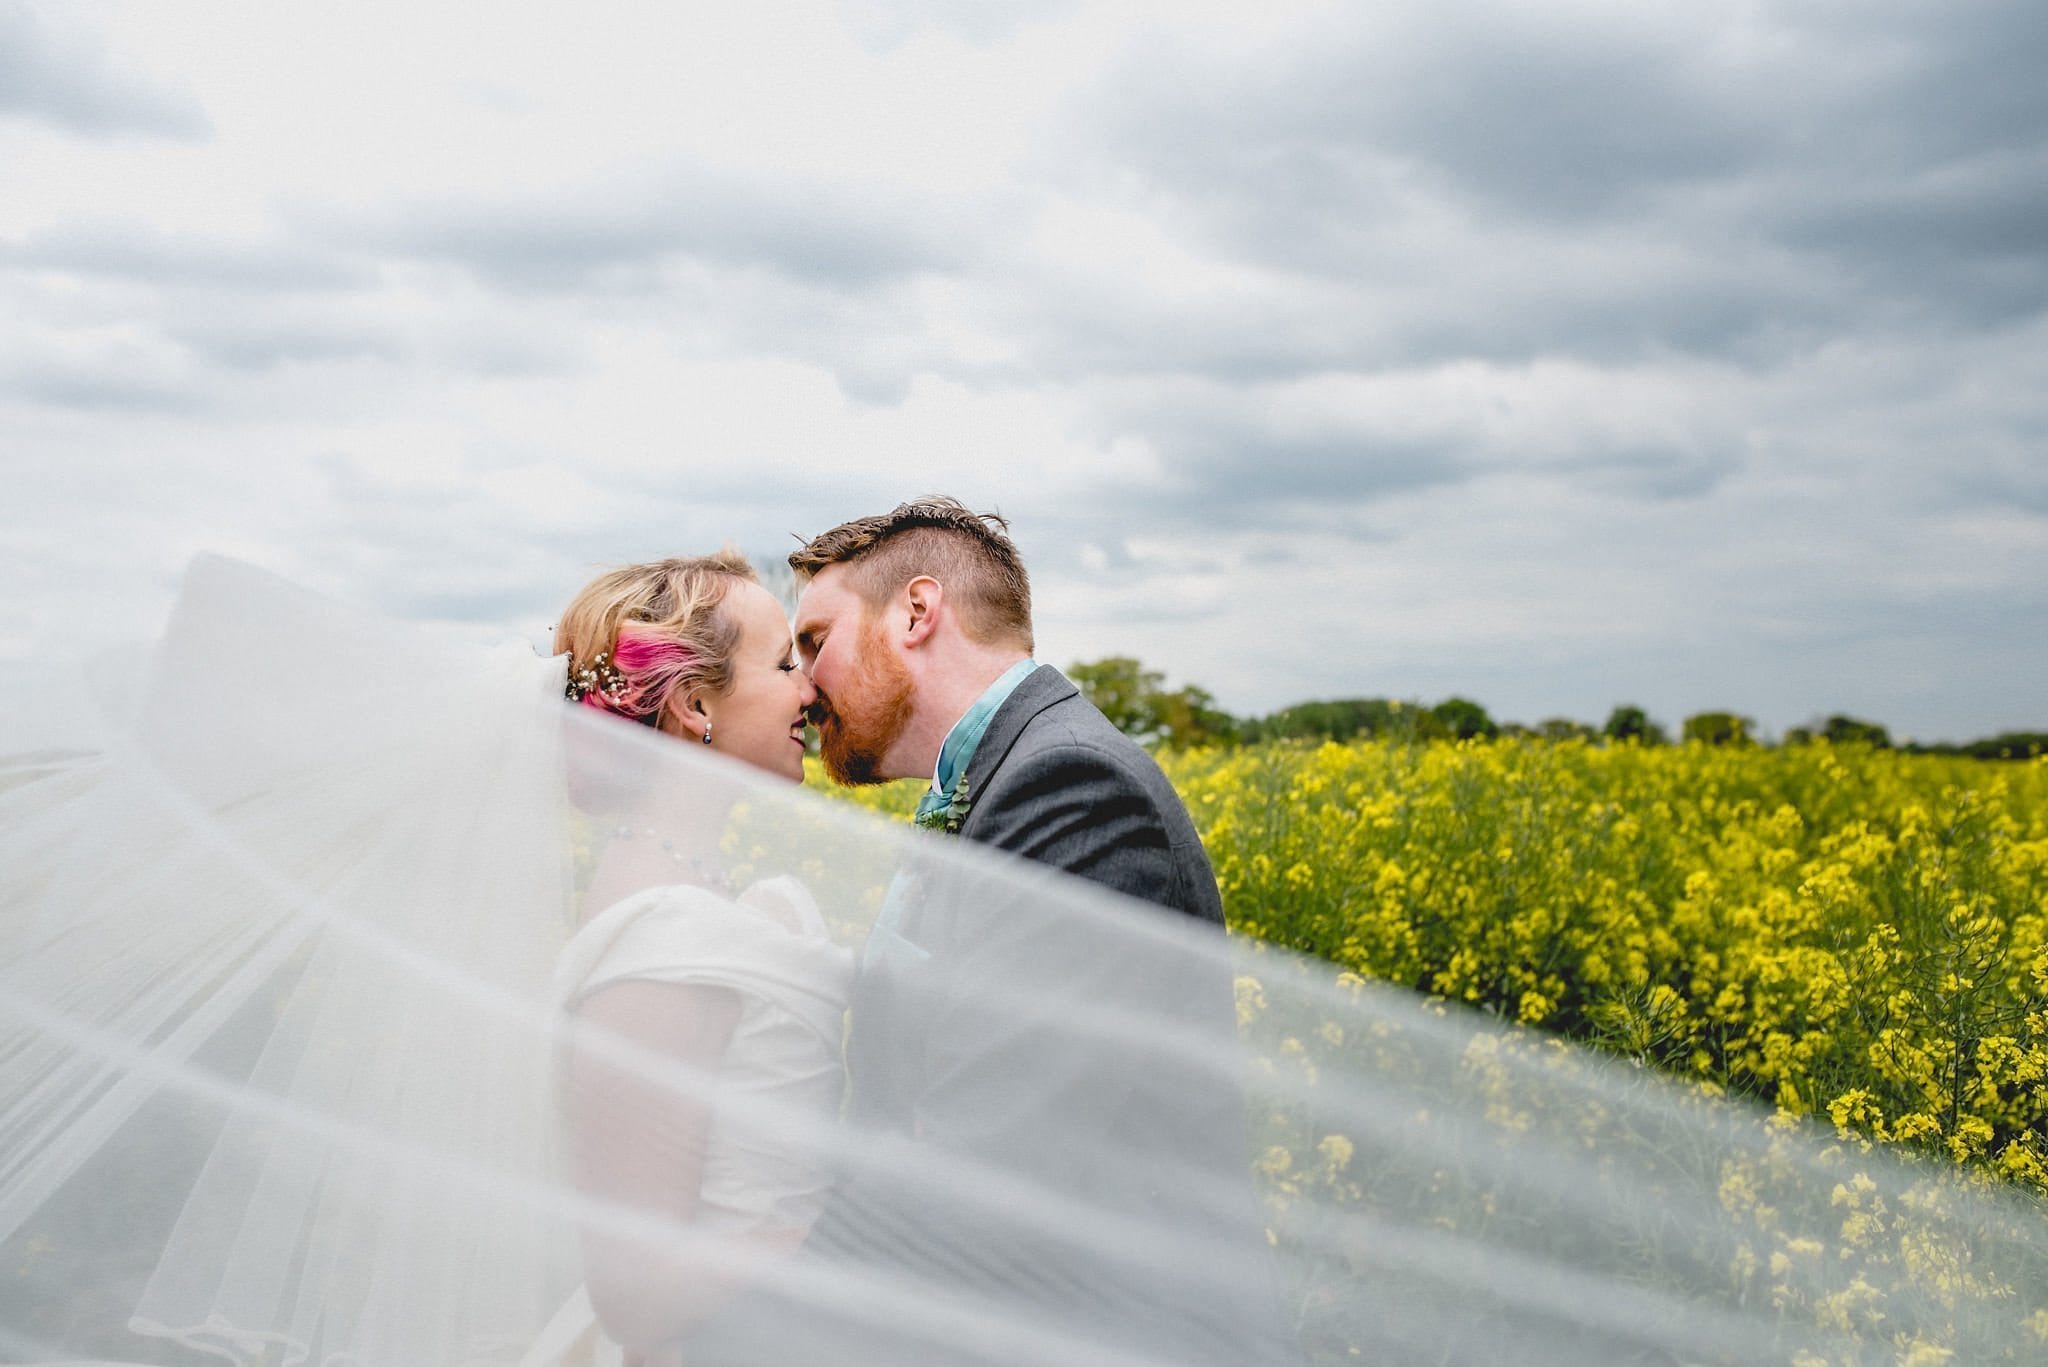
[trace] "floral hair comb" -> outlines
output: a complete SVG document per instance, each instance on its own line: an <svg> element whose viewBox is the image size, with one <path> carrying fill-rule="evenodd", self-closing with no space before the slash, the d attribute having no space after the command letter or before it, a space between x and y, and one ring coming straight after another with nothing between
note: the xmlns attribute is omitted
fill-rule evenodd
<svg viewBox="0 0 2048 1367"><path fill-rule="evenodd" d="M627 678L613 663L609 652L599 652L588 664L578 667L572 664L565 686L565 696L571 700L581 702L593 691L610 701L617 703L627 691Z"/></svg>

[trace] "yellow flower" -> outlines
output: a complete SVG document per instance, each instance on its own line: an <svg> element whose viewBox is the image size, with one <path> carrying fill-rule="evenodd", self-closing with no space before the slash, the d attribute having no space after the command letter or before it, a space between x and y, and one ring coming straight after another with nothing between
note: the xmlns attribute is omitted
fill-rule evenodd
<svg viewBox="0 0 2048 1367"><path fill-rule="evenodd" d="M1362 999L1364 975L1627 1053L1640 1064L1676 1070L1725 1095L1824 1113L1844 1143L1913 1147L2048 1196L2048 956L2048 759L2012 766L1860 748L1564 745L1528 740L1463 746L1365 738L1348 744L1255 746L1162 754L1160 763L1187 800L1215 866L1232 930L1327 958L1345 971L1338 986ZM1329 1023L1291 1026L1316 1053L1388 1037L1337 1013ZM1257 982L1239 985L1238 1017L1248 1033L1272 1022ZM1313 1055L1279 1055L1276 1028L1254 1051L1306 1077Z"/></svg>
<svg viewBox="0 0 2048 1367"><path fill-rule="evenodd" d="M1237 1020L1240 1030L1252 1023L1267 1007L1267 1000L1263 986L1257 978L1247 975L1238 975L1234 982Z"/></svg>

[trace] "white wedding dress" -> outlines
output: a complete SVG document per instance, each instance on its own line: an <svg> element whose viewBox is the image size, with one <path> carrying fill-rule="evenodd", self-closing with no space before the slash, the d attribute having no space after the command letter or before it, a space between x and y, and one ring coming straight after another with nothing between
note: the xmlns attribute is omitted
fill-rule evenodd
<svg viewBox="0 0 2048 1367"><path fill-rule="evenodd" d="M674 1086L713 1115L698 1219L678 1239L807 1229L827 1193L828 1150L842 1094L841 1035L852 962L791 859L848 867L822 826L773 864L756 852L746 893L732 899L689 885L645 887L578 925L604 810L687 807L714 832L749 810L766 829L791 832L789 784L563 702L563 663L518 644L487 647L367 616L230 561L198 561L160 645L84 669L85 685L28 702L37 714L76 713L22 747L0 731L0 1260L0 1360L400 1364L603 1361L581 1281L577 1231L590 1214L564 1160L558 1058L580 999L621 980L714 984L736 993L742 1009L715 1080ZM857 880L840 879L839 937L857 943Z"/></svg>
<svg viewBox="0 0 2048 1367"><path fill-rule="evenodd" d="M821 1128L837 1117L843 1086L841 1023L853 965L849 950L833 941L814 899L796 879L785 876L752 886L734 900L688 884L647 888L602 911L582 926L564 950L556 975L556 994L573 1011L576 1002L616 982L638 981L728 988L740 999L740 1013L719 1068L718 1094L748 1103L714 1108L705 1148L697 1220L709 1234L733 1236L808 1231L829 1191L828 1157L809 1142L808 1126L772 1121L811 1116ZM552 1318L521 1367L610 1367L621 1359L618 1347L602 1336L587 1292L579 1288Z"/></svg>

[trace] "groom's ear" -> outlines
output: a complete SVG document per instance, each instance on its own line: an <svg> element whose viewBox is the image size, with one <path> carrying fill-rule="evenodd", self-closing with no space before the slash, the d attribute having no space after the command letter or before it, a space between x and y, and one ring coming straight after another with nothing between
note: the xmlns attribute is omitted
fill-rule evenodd
<svg viewBox="0 0 2048 1367"><path fill-rule="evenodd" d="M932 636L943 603L944 589L937 580L929 576L917 576L906 585L904 593L908 611L907 630L903 642L906 647L913 648L920 646Z"/></svg>

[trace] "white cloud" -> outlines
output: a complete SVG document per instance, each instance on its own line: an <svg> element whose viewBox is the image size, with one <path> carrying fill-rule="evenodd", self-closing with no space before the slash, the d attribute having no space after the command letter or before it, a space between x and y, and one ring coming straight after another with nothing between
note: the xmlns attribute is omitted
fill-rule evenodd
<svg viewBox="0 0 2048 1367"><path fill-rule="evenodd" d="M186 139L204 136L210 128L197 102L181 87L136 71L113 59L96 34L76 24L69 7L37 6L12 0L0 6L0 118L32 120L73 135L97 138L125 137Z"/></svg>
<svg viewBox="0 0 2048 1367"><path fill-rule="evenodd" d="M1890 5L1862 15L1771 2L1736 14L1620 4L1193 7L1160 2L1037 7L603 5L568 16L488 5L0 7L0 157L0 467L13 497L0 534L0 658L137 633L192 550L231 548L320 587L407 615L532 627L593 565L733 541L755 554L909 495L944 490L1009 513L1034 567L1048 659L1131 653L1248 711L1330 694L1474 695L1505 717L1736 707L1778 728L1839 706L1925 736L2048 724L2048 477L2048 251L2038 235L2048 142L2035 7Z"/></svg>

